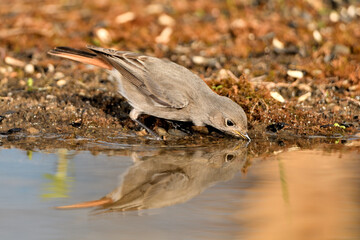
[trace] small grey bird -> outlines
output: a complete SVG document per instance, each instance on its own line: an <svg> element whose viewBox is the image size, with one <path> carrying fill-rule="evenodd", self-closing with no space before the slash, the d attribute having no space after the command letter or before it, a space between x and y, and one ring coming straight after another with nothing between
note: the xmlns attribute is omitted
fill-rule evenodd
<svg viewBox="0 0 360 240"><path fill-rule="evenodd" d="M129 103L133 108L130 114L130 118L153 134L155 134L137 119L143 113L161 118L180 121L191 121L197 126L210 125L224 132L235 136L239 136L250 141L247 131L247 118L243 108L228 98L217 94L210 89L203 80L184 67L170 61L126 51L119 51L93 46L87 46L92 52L83 51L66 47L58 47L48 52L49 54L97 66L106 69L117 80L119 93L127 99Z"/></svg>

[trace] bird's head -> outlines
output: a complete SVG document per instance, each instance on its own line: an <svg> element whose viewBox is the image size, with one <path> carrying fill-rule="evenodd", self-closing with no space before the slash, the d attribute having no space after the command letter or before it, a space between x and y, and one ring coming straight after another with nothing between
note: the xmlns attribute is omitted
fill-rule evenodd
<svg viewBox="0 0 360 240"><path fill-rule="evenodd" d="M216 102L216 106L213 106L209 114L209 120L208 124L224 132L244 139L249 141L251 140L247 134L247 118L245 113L241 106L234 102L230 99L226 97L220 96Z"/></svg>

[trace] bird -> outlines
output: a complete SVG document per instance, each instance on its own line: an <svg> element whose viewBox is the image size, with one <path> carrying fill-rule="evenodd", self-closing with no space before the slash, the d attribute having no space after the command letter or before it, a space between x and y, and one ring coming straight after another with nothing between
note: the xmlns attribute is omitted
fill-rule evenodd
<svg viewBox="0 0 360 240"><path fill-rule="evenodd" d="M115 80L118 86L118 91L129 103L132 107L129 117L150 133L157 136L154 132L138 120L138 117L143 114L151 115L160 118L179 121L191 121L196 126L203 126L208 125L228 134L251 141L247 133L247 117L242 107L227 97L216 94L201 78L186 68L171 61L128 51L121 51L88 45L87 51L66 47L57 47L49 51L48 54L96 66L105 69Z"/></svg>

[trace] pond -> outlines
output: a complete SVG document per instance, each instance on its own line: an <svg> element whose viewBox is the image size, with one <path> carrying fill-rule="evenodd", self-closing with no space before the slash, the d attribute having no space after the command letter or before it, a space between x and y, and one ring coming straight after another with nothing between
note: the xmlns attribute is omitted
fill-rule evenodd
<svg viewBox="0 0 360 240"><path fill-rule="evenodd" d="M245 143L234 142L194 147L174 147L130 146L102 143L97 143L97 151L84 151L61 148L49 150L30 151L17 148L0 148L0 239L186 239L360 239L360 161L359 140L314 145L310 148L302 148L295 144L277 144L277 150L256 155L253 141L248 147ZM57 208L63 206L68 209Z"/></svg>

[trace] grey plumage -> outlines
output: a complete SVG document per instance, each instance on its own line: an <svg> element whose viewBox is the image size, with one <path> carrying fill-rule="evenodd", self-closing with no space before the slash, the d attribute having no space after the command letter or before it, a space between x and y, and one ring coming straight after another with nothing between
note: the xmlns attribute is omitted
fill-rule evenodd
<svg viewBox="0 0 360 240"><path fill-rule="evenodd" d="M130 114L131 119L137 121L138 116L144 113L150 115L166 119L181 121L192 121L196 126L210 125L220 130L236 136L240 136L246 139L250 139L247 134L247 119L244 111L240 106L228 98L216 94L208 87L202 79L184 67L169 61L153 57L143 55L131 52L119 51L92 46L87 46L93 53L85 52L69 48L57 48L49 52L50 54L96 65L107 69L111 75L115 78L118 84L120 94L124 96L129 102L133 109Z"/></svg>

